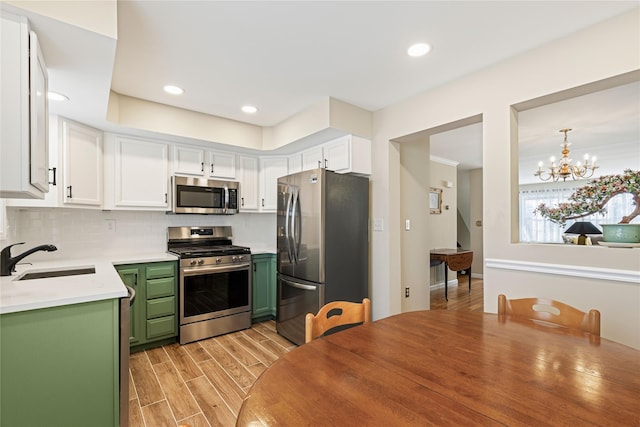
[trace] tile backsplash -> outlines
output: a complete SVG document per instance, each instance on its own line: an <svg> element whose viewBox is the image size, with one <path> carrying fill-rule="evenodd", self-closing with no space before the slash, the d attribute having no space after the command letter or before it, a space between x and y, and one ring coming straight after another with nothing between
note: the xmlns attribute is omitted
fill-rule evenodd
<svg viewBox="0 0 640 427"><path fill-rule="evenodd" d="M119 256L126 254L166 252L166 229L170 226L201 226L228 225L232 226L234 244L248 246L254 251L275 251L276 241L276 213L244 213L228 216L206 215L174 215L161 212L137 211L107 211L84 209L58 208L18 208L8 207L6 219L6 236L1 245L3 247L11 243L26 242L24 246L16 248L12 253L17 254L31 247L42 244L51 243L58 247L58 251L47 253L39 252L30 256L33 261L76 258Z"/></svg>

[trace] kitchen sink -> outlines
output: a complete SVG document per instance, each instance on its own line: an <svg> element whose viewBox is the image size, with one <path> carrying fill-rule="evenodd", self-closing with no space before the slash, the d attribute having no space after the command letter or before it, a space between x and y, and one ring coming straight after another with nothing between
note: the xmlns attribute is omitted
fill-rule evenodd
<svg viewBox="0 0 640 427"><path fill-rule="evenodd" d="M56 270L42 271L32 272L26 273L18 278L19 281L26 280L48 278L61 277L81 275L91 274L95 274L95 267L84 267L80 268L76 268L63 270Z"/></svg>

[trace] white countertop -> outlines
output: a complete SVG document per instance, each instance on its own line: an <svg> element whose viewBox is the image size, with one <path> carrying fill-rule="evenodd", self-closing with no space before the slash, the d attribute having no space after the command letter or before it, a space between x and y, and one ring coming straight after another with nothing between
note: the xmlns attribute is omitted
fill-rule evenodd
<svg viewBox="0 0 640 427"><path fill-rule="evenodd" d="M18 264L12 276L0 277L0 314L95 301L125 297L129 294L114 267L116 265L177 260L176 256L166 253L154 253L152 254L141 254L123 255L106 259L99 259L95 258L85 259L56 260L44 262L35 262L31 264ZM24 273L55 270L65 270L86 267L95 267L95 274L86 274L70 276L23 280L18 280Z"/></svg>

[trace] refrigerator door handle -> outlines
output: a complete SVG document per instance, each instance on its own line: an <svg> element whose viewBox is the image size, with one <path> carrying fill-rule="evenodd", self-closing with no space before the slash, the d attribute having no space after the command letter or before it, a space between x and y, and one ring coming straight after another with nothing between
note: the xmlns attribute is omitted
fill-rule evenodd
<svg viewBox="0 0 640 427"><path fill-rule="evenodd" d="M290 187L288 193L287 204L285 212L285 238L287 246L287 251L288 257L290 264L292 261L292 254L290 240L291 242L291 235L290 222L292 199L293 195Z"/></svg>
<svg viewBox="0 0 640 427"><path fill-rule="evenodd" d="M299 225L297 229L296 226L299 223L296 220L299 209L299 191L295 188L293 194L292 218L291 225L291 229L293 248L293 258L295 263L297 264L299 260L299 248L297 243L300 239L298 231Z"/></svg>
<svg viewBox="0 0 640 427"><path fill-rule="evenodd" d="M299 190L296 194L296 200L294 203L294 217L297 217L297 221L298 227L294 232L294 238L295 236L294 245L294 251L296 262L298 262L300 258L300 249L302 237L302 220L300 199L300 195Z"/></svg>
<svg viewBox="0 0 640 427"><path fill-rule="evenodd" d="M292 282L287 280L281 279L281 280L289 286L304 290L314 291L318 288L316 286L300 284L301 283Z"/></svg>

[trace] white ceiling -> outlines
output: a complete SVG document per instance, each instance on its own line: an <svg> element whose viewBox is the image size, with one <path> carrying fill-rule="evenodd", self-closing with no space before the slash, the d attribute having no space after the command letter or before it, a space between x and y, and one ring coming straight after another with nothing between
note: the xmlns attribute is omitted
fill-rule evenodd
<svg viewBox="0 0 640 427"><path fill-rule="evenodd" d="M483 1L398 1L310 2L118 1L118 41L111 89L119 93L263 126L271 126L328 96L374 111L620 13L638 6L638 2L592 1L513 1L509 2ZM409 58L405 50L414 42L426 42L432 45L432 53L422 58ZM161 86L171 83L186 89L184 96L174 97L162 93ZM259 107L257 115L249 116L239 110L244 103Z"/></svg>
<svg viewBox="0 0 640 427"><path fill-rule="evenodd" d="M22 10L39 33L49 70L49 87L72 98L64 104L50 103L50 111L104 129L114 128L105 118L109 90L130 96L263 126L271 126L327 97L333 97L369 110L375 111L548 42L637 7L638 1L314 1L165 1L119 0L118 5L118 37L116 42L103 35L89 32L30 12L30 5ZM406 48L415 41L432 44L432 53L420 59L406 56ZM577 147L580 135L577 124L545 124L548 140L559 139L556 130L567 125L577 129L570 135ZM451 150L438 155L455 160L465 153L482 153L471 139L474 148ZM184 87L185 93L179 98L162 93L162 86L169 83ZM253 103L260 111L252 116L240 112L240 106ZM0 3L3 9L20 10L20 2ZM480 133L477 126L470 132L477 138ZM48 0L48 8L55 7L56 0Z"/></svg>

